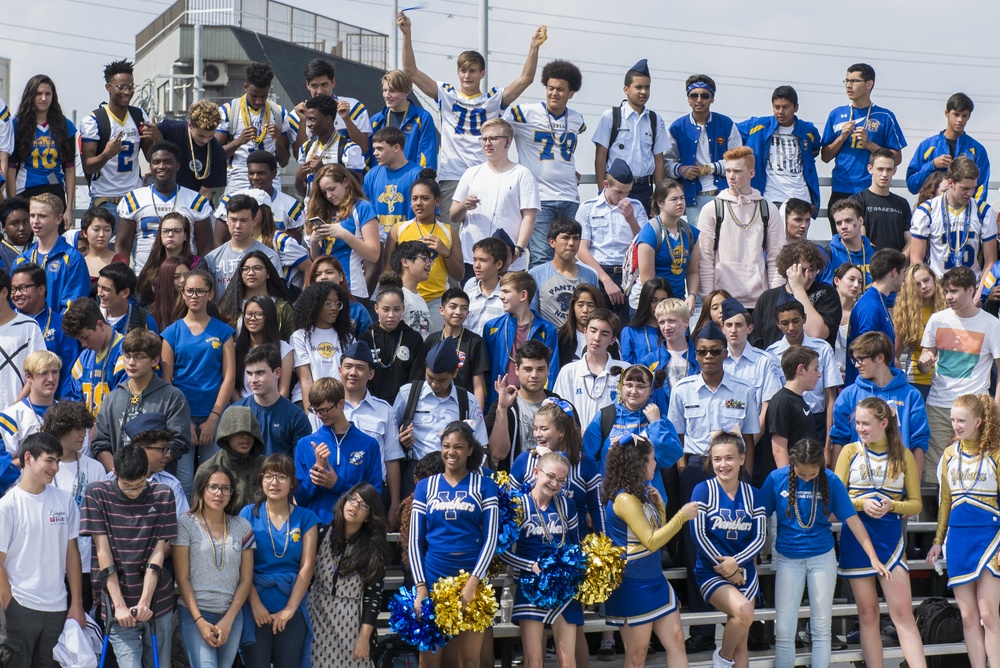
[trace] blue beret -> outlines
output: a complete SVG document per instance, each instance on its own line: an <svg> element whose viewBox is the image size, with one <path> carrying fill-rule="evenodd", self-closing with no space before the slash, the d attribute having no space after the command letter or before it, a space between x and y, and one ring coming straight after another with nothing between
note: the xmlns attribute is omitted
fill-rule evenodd
<svg viewBox="0 0 1000 668"><path fill-rule="evenodd" d="M459 367L459 358L457 348L458 341L453 337L449 337L443 339L429 350L426 355L426 367L433 373L448 373L453 372Z"/></svg>
<svg viewBox="0 0 1000 668"><path fill-rule="evenodd" d="M634 180L633 174L628 164L620 158L616 158L612 163L607 171L607 175L611 177L616 181L623 184L631 184Z"/></svg>
<svg viewBox="0 0 1000 668"><path fill-rule="evenodd" d="M747 309L736 299L731 297L726 299L722 302L721 309L722 314L721 318L723 323L738 314L748 314Z"/></svg>
<svg viewBox="0 0 1000 668"><path fill-rule="evenodd" d="M498 228L491 236L504 242L507 246L511 248L515 248L516 244L506 231L502 228Z"/></svg>
<svg viewBox="0 0 1000 668"><path fill-rule="evenodd" d="M709 320L707 324L696 334L695 339L716 340L726 341L726 337L720 328L713 320Z"/></svg>
<svg viewBox="0 0 1000 668"><path fill-rule="evenodd" d="M370 346L364 340L357 340L344 351L342 358L351 359L364 362L370 366L374 366L374 360Z"/></svg>
<svg viewBox="0 0 1000 668"><path fill-rule="evenodd" d="M647 59L644 58L635 63L629 70L631 72L635 72L643 76L650 77L650 72L648 66Z"/></svg>
<svg viewBox="0 0 1000 668"><path fill-rule="evenodd" d="M133 439L139 434L144 432L157 430L173 432L167 425L167 419L165 414L160 412L150 412L141 414L126 422L123 426L123 431L129 439Z"/></svg>
<svg viewBox="0 0 1000 668"><path fill-rule="evenodd" d="M779 294L775 307L781 306L788 303L797 303L798 301L795 297L786 290L782 289Z"/></svg>

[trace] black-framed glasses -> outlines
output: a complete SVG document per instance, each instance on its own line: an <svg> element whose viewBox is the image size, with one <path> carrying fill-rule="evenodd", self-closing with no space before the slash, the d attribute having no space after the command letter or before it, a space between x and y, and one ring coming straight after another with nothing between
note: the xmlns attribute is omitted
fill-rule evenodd
<svg viewBox="0 0 1000 668"><path fill-rule="evenodd" d="M716 348L708 349L702 348L696 350L696 355L700 357L718 357L723 355L726 349L722 348Z"/></svg>
<svg viewBox="0 0 1000 668"><path fill-rule="evenodd" d="M262 481L265 483L271 483L276 482L282 484L286 483L289 479L288 475L279 473L266 473L262 475Z"/></svg>
<svg viewBox="0 0 1000 668"><path fill-rule="evenodd" d="M183 291L185 296L192 297L204 297L208 295L210 291L209 289L200 288L188 288Z"/></svg>
<svg viewBox="0 0 1000 668"><path fill-rule="evenodd" d="M356 494L355 494L348 497L346 501L347 503L351 503L357 508L361 510L366 512L370 510L370 506Z"/></svg>
<svg viewBox="0 0 1000 668"><path fill-rule="evenodd" d="M850 357L851 362L856 366L860 366L862 364L866 361L871 359L871 356L855 355L851 354Z"/></svg>
<svg viewBox="0 0 1000 668"><path fill-rule="evenodd" d="M180 235L184 234L184 228L161 228L160 230L161 236L171 236Z"/></svg>
<svg viewBox="0 0 1000 668"><path fill-rule="evenodd" d="M322 408L318 407L312 406L309 408L309 412L319 417L323 417L329 414L334 408L333 406L325 407Z"/></svg>
<svg viewBox="0 0 1000 668"><path fill-rule="evenodd" d="M11 294L26 293L31 288L38 287L38 284L31 283L31 284L20 285L16 286L12 286L11 290Z"/></svg>
<svg viewBox="0 0 1000 668"><path fill-rule="evenodd" d="M209 493L214 494L220 494L224 496L230 496L233 492L232 486L222 486L215 484L209 484L206 489Z"/></svg>
<svg viewBox="0 0 1000 668"><path fill-rule="evenodd" d="M265 317L265 313L256 311L252 312L244 312L244 320L249 321L263 320Z"/></svg>
<svg viewBox="0 0 1000 668"><path fill-rule="evenodd" d="M241 273L245 274L266 272L266 266L262 265L244 265L241 269Z"/></svg>

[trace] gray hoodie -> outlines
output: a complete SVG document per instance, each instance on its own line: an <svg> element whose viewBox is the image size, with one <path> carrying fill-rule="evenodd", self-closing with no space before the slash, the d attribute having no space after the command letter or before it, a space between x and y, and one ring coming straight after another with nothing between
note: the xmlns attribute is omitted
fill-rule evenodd
<svg viewBox="0 0 1000 668"><path fill-rule="evenodd" d="M149 384L140 395L138 403L133 406L127 378L104 398L96 420L96 434L91 445L91 456L95 458L102 452L110 452L113 456L119 448L129 444L129 439L122 431L123 424L141 413L160 412L166 416L168 427L176 434L169 444L170 454L177 460L190 449L191 414L187 400L181 391L154 374Z"/></svg>

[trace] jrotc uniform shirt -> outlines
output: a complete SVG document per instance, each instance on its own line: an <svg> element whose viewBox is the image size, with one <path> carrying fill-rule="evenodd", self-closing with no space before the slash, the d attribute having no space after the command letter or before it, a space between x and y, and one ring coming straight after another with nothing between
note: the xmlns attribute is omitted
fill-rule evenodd
<svg viewBox="0 0 1000 668"><path fill-rule="evenodd" d="M724 372L745 380L754 387L755 397L759 407L765 402L768 402L783 385L779 362L773 355L747 344L741 356L737 359L730 353L723 361Z"/></svg>
<svg viewBox="0 0 1000 668"><path fill-rule="evenodd" d="M469 168L485 162L485 156L480 145L481 126L488 120L499 116L505 108L503 102L504 88L492 88L487 92L474 97L467 97L449 83L437 81L437 104L442 116L441 139L438 175L440 181L457 181Z"/></svg>
<svg viewBox="0 0 1000 668"><path fill-rule="evenodd" d="M634 237L628 223L618 207L610 205L603 192L597 196L587 200L580 205L576 217L582 228L581 239L589 241L591 254L600 266L621 265L627 249ZM640 230L649 221L644 206L636 199L628 198Z"/></svg>
<svg viewBox="0 0 1000 668"><path fill-rule="evenodd" d="M607 167L611 165L615 159L623 159L629 164L636 179L651 176L655 168L654 156L663 154L669 146L670 138L663 118L657 113L656 124L656 143L653 143L652 121L649 108L645 108L641 114L635 111L627 101L623 101L620 106L621 112L621 122L614 145L609 146L613 119L613 112L610 108L602 114L592 138L593 143L604 147L608 150Z"/></svg>
<svg viewBox="0 0 1000 668"><path fill-rule="evenodd" d="M92 178L90 186L91 197L120 197L142 185L141 169L137 162L140 143L139 129L132 118L132 114L127 111L123 120L118 118L105 105L103 113L107 114L110 124L110 134L108 141L120 134L122 135L122 150L118 155L107 162ZM81 141L97 144L100 140L96 113L83 118L80 128ZM147 124L151 123L149 116L142 110L142 122Z"/></svg>
<svg viewBox="0 0 1000 668"><path fill-rule="evenodd" d="M192 224L192 230L196 223L209 219L212 213L209 200L195 191L179 186L169 195L162 194L151 185L128 192L118 205L118 215L120 219L129 220L135 222L135 230L130 257L130 266L138 274L143 268L156 240L161 220L167 213L176 212L185 215ZM193 253L196 250L193 232L190 241Z"/></svg>
<svg viewBox="0 0 1000 668"><path fill-rule="evenodd" d="M519 162L530 171L538 183L540 200L579 202L578 186L576 178L575 153L580 137L586 130L585 120L579 112L568 108L558 117L552 116L544 102L526 105L515 105L505 113L504 118L512 124L517 145Z"/></svg>
<svg viewBox="0 0 1000 668"><path fill-rule="evenodd" d="M947 194L943 194L925 202L916 208L911 219L911 234L913 238L927 241L928 266L940 277L949 269L960 266L969 267L978 278L983 271L979 263L978 254L983 243L997 239L997 222L991 206L985 205L981 213L977 209L975 201L971 200L958 210L953 209L948 202Z"/></svg>
<svg viewBox="0 0 1000 668"><path fill-rule="evenodd" d="M249 188L246 160L250 153L256 150L265 150L276 156L276 141L266 130L267 125L274 124L281 135L289 136L291 132L288 113L283 107L269 101L258 111L253 111L246 102L246 95L220 106L222 119L216 131L228 134L231 141L241 134L246 127L252 127L258 132L257 136L264 135L259 141L255 138L237 148L229 162L229 170L227 182L227 191L231 192ZM275 187L280 188L280 174L275 180Z"/></svg>
<svg viewBox="0 0 1000 668"><path fill-rule="evenodd" d="M686 377L673 386L668 415L679 435L684 435L684 453L692 455L704 456L708 451L712 434L718 431L737 431L744 435L760 433L759 411L753 386L746 381L728 373L724 373L721 382L714 392L706 385L701 374Z"/></svg>
<svg viewBox="0 0 1000 668"><path fill-rule="evenodd" d="M864 126L867 130L869 140L878 146L893 150L902 150L907 144L895 115L889 110L872 104L866 109L856 109L851 104L838 107L831 111L824 129L821 145L825 148L836 140L845 124L854 121L856 129ZM871 184L871 178L867 171L871 152L867 149L861 148L856 137L852 136L845 141L836 157L832 173L832 188L833 192L853 194L865 189Z"/></svg>

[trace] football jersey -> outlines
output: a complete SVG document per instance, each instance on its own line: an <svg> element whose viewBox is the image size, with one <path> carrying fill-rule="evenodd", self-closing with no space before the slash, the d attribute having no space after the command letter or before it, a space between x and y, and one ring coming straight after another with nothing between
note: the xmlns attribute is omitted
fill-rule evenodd
<svg viewBox="0 0 1000 668"><path fill-rule="evenodd" d="M14 152L15 141L12 118L10 111L5 101L0 98L0 152L5 152L9 155ZM6 175L0 175L0 185L5 181Z"/></svg>
<svg viewBox="0 0 1000 668"><path fill-rule="evenodd" d="M991 207L987 204L980 215L974 200L970 200L962 209L956 211L948 205L947 193L922 203L913 213L910 231L913 238L927 241L928 266L940 277L946 270L959 266L969 267L978 278L982 272L978 256L982 243L997 238L997 223Z"/></svg>
<svg viewBox="0 0 1000 668"><path fill-rule="evenodd" d="M302 203L298 199L287 194L274 187L270 206L276 227L280 230L289 230L304 227L304 220L305 209ZM218 219L224 219L227 214L227 206L232 194L228 193L221 198L213 216Z"/></svg>
<svg viewBox="0 0 1000 668"><path fill-rule="evenodd" d="M582 114L569 108L559 117L552 116L544 103L523 105L516 105L507 110L503 118L513 125L518 152L518 161L530 171L537 181L541 201L563 201L580 202L576 177L575 154L580 136L587 130Z"/></svg>
<svg viewBox="0 0 1000 668"><path fill-rule="evenodd" d="M458 180L467 169L485 162L485 156L480 145L481 126L488 120L499 116L504 109L503 102L504 88L492 88L487 92L474 97L468 97L450 84L438 81L437 102L442 116L441 139L441 147L439 155L439 180Z"/></svg>
<svg viewBox="0 0 1000 668"><path fill-rule="evenodd" d="M368 112L364 104L355 98L333 95L335 101L347 101L351 107L349 116L359 131L370 137L373 131ZM292 111L289 115L290 127L295 135L301 127L305 132L305 139L312 138L312 133L296 112ZM350 138L346 125L338 113L335 118L335 129L345 138Z"/></svg>
<svg viewBox="0 0 1000 668"><path fill-rule="evenodd" d="M231 141L241 134L248 124L252 126L260 133L263 126L274 123L279 133L288 137L291 133L289 115L283 107L271 102L264 108L256 112L244 105L245 95L221 106L222 119L216 131L228 134ZM238 147L230 159L227 183L227 192L250 188L247 173L246 160L250 153L256 150L265 150L276 156L276 141L269 133L264 132L263 140L259 142L253 140ZM280 171L274 182L274 188L280 188Z"/></svg>
<svg viewBox="0 0 1000 668"><path fill-rule="evenodd" d="M142 186L141 170L137 162L140 143L139 130L129 112L125 113L124 119L117 119L106 105L101 113L106 112L110 123L110 134L108 141L120 134L122 135L122 151L111 159L91 178L90 190L92 198L103 197L119 197L132 190ZM93 113L82 120L80 128L81 141L96 144L100 141L97 115ZM142 111L142 123L152 123L146 112Z"/></svg>
<svg viewBox="0 0 1000 668"><path fill-rule="evenodd" d="M130 266L138 274L143 268L156 240L160 222L163 216L172 212L178 212L187 217L193 224L210 218L212 212L209 201L201 194L180 186L169 197L162 194L151 185L134 190L126 194L118 205L117 212L120 219L134 221L135 229L130 256ZM193 233L191 242L192 252L196 251Z"/></svg>
<svg viewBox="0 0 1000 668"><path fill-rule="evenodd" d="M98 352L88 349L83 350L72 368L75 390L80 399L92 413L96 417L106 396L121 383L127 379L121 348L124 337L116 332L108 349Z"/></svg>
<svg viewBox="0 0 1000 668"><path fill-rule="evenodd" d="M51 125L36 125L32 149L29 155L22 158L18 166L16 181L16 193L21 194L25 189L48 185L65 184L64 162L69 158L62 155L50 133ZM70 138L74 138L77 132L75 125L66 118L67 131ZM18 120L14 118L13 123L13 132L16 137Z"/></svg>
<svg viewBox="0 0 1000 668"><path fill-rule="evenodd" d="M356 172L362 172L365 166L363 153L358 145L348 140L344 148L342 159L340 155L337 143L333 141L333 134L329 143L325 145L317 139L307 141L300 149L298 159L299 165L304 165L316 157L320 157L322 165L342 164L349 170ZM306 178L306 202L307 204L315 173L309 173Z"/></svg>

